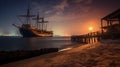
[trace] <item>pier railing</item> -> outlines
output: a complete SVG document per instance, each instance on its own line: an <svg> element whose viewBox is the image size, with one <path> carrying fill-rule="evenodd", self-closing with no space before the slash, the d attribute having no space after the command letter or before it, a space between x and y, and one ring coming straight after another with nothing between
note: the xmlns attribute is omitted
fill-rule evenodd
<svg viewBox="0 0 120 67"><path fill-rule="evenodd" d="M101 34L98 30L97 32L93 32L83 35L79 35L71 36L71 41L74 42L87 43L92 43L100 41L101 37Z"/></svg>

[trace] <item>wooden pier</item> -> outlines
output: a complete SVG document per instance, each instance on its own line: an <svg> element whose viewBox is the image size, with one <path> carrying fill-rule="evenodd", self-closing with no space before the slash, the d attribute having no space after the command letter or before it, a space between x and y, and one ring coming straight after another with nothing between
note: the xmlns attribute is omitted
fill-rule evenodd
<svg viewBox="0 0 120 67"><path fill-rule="evenodd" d="M98 32L92 32L84 35L72 36L71 37L71 41L74 42L87 43L94 43L100 41L101 37L101 33L97 31Z"/></svg>

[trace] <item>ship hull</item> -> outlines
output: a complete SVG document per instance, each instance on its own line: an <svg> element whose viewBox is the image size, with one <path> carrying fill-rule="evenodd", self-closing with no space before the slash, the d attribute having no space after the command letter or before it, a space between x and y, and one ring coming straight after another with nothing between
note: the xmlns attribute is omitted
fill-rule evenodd
<svg viewBox="0 0 120 67"><path fill-rule="evenodd" d="M53 35L54 34L43 33L45 32L41 33L43 32L38 32L35 30L27 29L23 28L19 28L19 30L22 36L25 37L52 37Z"/></svg>

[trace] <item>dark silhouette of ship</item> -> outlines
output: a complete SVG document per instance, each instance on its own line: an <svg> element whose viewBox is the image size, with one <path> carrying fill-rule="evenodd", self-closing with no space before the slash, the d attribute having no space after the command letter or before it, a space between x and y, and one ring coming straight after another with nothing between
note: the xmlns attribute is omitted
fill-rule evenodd
<svg viewBox="0 0 120 67"><path fill-rule="evenodd" d="M20 15L19 17L24 17L25 19L25 21L21 24L23 25L18 26L14 24L13 25L19 29L20 34L24 37L52 37L53 35L53 31L48 31L47 29L47 25L48 21L44 21L44 18L40 18L39 15L39 13L36 14L38 15L31 15L30 12L30 8L27 9L27 14L25 15ZM31 19L36 21L35 25L32 24L30 20L31 20ZM20 18L18 19L21 20Z"/></svg>

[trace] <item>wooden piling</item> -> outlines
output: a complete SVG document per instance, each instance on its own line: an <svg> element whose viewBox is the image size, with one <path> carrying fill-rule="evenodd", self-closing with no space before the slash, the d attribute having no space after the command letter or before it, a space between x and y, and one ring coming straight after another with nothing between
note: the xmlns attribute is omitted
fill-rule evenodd
<svg viewBox="0 0 120 67"><path fill-rule="evenodd" d="M71 36L71 41L75 42L86 43L94 43L100 41L100 38L101 34L97 31L98 32L93 32L83 35L75 36Z"/></svg>

